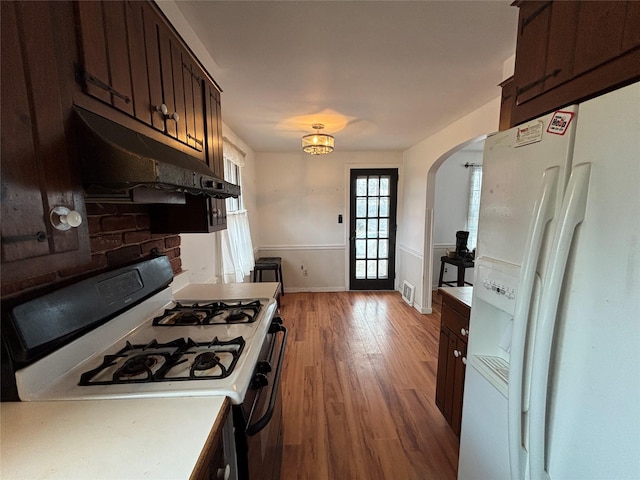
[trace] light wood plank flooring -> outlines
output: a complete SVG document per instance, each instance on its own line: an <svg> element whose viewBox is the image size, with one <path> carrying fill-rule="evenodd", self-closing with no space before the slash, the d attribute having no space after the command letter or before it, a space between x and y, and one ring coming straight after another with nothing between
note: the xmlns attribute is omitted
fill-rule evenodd
<svg viewBox="0 0 640 480"><path fill-rule="evenodd" d="M339 292L335 293L288 293L282 297L281 313L289 332L283 375L284 442L281 480L426 479L455 480L458 454L458 440L434 404L440 309L440 297L434 294L434 315L422 315L402 301L399 292Z"/></svg>

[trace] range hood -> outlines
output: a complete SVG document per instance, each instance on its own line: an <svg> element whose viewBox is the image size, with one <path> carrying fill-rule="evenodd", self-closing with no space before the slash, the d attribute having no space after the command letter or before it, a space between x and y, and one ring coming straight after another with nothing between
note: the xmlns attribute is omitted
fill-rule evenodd
<svg viewBox="0 0 640 480"><path fill-rule="evenodd" d="M134 202L147 203L185 203L184 194L205 195L216 198L239 197L241 188L217 177L204 162L183 152L75 105L78 128L77 137L82 179L88 201L128 203Z"/></svg>

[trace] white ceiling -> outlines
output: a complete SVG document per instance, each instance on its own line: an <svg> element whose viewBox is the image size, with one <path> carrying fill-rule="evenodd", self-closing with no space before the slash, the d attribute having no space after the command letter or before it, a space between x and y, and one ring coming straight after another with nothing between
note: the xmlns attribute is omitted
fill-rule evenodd
<svg viewBox="0 0 640 480"><path fill-rule="evenodd" d="M215 61L214 75L222 90L223 121L255 151L294 151L300 149L300 136L312 132L312 123L324 123L326 132L335 135L336 151L402 151L498 96L504 61L514 53L518 10L506 1L203 1L177 0L176 5Z"/></svg>

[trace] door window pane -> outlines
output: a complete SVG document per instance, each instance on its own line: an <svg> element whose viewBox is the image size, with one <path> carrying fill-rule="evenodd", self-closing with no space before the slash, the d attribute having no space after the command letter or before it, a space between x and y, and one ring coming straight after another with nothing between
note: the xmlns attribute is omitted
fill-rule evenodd
<svg viewBox="0 0 640 480"><path fill-rule="evenodd" d="M361 259L362 257L362 259L366 258L366 240L357 240L355 241L356 247L356 258Z"/></svg>
<svg viewBox="0 0 640 480"><path fill-rule="evenodd" d="M382 238L389 238L389 220L387 219L380 219L379 222L379 237Z"/></svg>
<svg viewBox="0 0 640 480"><path fill-rule="evenodd" d="M371 196L378 196L379 194L379 181L378 177L370 177L368 183L368 195Z"/></svg>
<svg viewBox="0 0 640 480"><path fill-rule="evenodd" d="M356 195L359 196L366 196L367 194L367 178L365 177L358 177L356 180Z"/></svg>
<svg viewBox="0 0 640 480"><path fill-rule="evenodd" d="M367 223L368 223L367 237L370 238L377 238L378 236L378 220L376 219L369 219Z"/></svg>
<svg viewBox="0 0 640 480"><path fill-rule="evenodd" d="M356 275L355 275L357 279L365 279L365 269L366 261L364 260L356 260L355 264L356 270Z"/></svg>
<svg viewBox="0 0 640 480"><path fill-rule="evenodd" d="M366 204L367 200L365 196L364 198L357 198L356 201L356 217L357 217L361 218L366 216Z"/></svg>
<svg viewBox="0 0 640 480"><path fill-rule="evenodd" d="M378 277L381 278L387 278L388 276L388 264L387 260L379 260L378 265Z"/></svg>
<svg viewBox="0 0 640 480"><path fill-rule="evenodd" d="M381 177L380 178L380 191L379 195L382 196L389 196L390 194L390 177L388 176L383 176Z"/></svg>
<svg viewBox="0 0 640 480"><path fill-rule="evenodd" d="M366 227L366 223L367 223L366 219L357 219L356 222L356 238L365 238Z"/></svg>
<svg viewBox="0 0 640 480"><path fill-rule="evenodd" d="M371 217L377 217L378 215L378 197L369 197L368 202L368 216Z"/></svg>
<svg viewBox="0 0 640 480"><path fill-rule="evenodd" d="M389 197L381 197L379 200L379 216L382 217L389 217Z"/></svg>
<svg viewBox="0 0 640 480"><path fill-rule="evenodd" d="M378 254L379 258L388 258L389 253L388 252L388 240L379 240L379 247Z"/></svg>
<svg viewBox="0 0 640 480"><path fill-rule="evenodd" d="M367 279L373 279L377 278L377 261L375 260L367 260Z"/></svg>
<svg viewBox="0 0 640 480"><path fill-rule="evenodd" d="M377 240L367 240L367 258L377 258L378 242Z"/></svg>

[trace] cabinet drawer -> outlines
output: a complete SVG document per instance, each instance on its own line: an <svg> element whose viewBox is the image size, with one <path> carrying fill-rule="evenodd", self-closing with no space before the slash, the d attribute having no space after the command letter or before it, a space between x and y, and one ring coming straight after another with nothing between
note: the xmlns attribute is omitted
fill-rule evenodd
<svg viewBox="0 0 640 480"><path fill-rule="evenodd" d="M446 303L443 302L441 316L441 322L443 326L445 326L454 332L463 339L466 340L467 336L461 333L463 329L468 331L469 325L469 315L467 310L466 316L455 309L454 309L452 304Z"/></svg>

